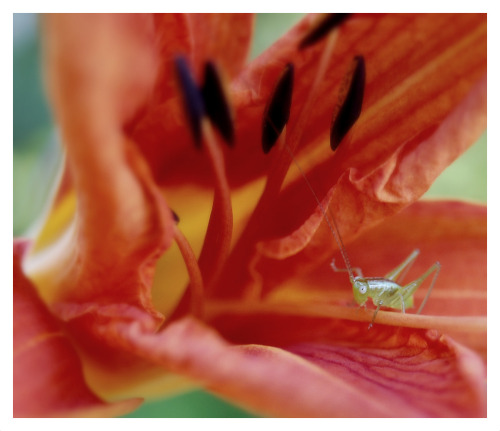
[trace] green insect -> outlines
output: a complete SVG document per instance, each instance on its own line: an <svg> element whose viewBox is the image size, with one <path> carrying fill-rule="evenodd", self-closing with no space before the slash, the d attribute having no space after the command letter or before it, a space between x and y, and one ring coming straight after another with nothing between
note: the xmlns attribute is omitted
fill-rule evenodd
<svg viewBox="0 0 500 431"><path fill-rule="evenodd" d="M337 272L347 272L352 286L355 301L360 305L364 305L370 297L376 307L369 329L373 326L377 313L382 306L400 310L405 313L407 309L413 306L415 292L428 277L434 273L430 287L424 300L418 310L417 315L421 312L430 295L440 270L440 265L437 261L421 276L415 280L405 285L398 284L397 280L403 278L419 254L419 250L414 250L403 262L384 277L364 277L360 269L351 267L338 227L333 216L329 217L303 170L295 158L292 150L283 136L283 146L288 152L292 161L296 165L312 194L341 252L346 268L340 269L335 266L335 260L331 262L332 269ZM344 88L348 89L339 93L339 101L333 115L330 132L330 147L335 152L343 139L361 114L366 75L365 70L365 61L363 56L356 56L353 61L353 66L346 77ZM277 140L289 118L294 69L293 64L288 64L282 75L264 115L263 136L262 140L264 153L268 153Z"/></svg>
<svg viewBox="0 0 500 431"><path fill-rule="evenodd" d="M397 280L403 278L408 271L420 252L416 249L399 265L383 277L364 277L360 268L352 268L340 235L337 225L333 216L328 217L326 212L305 174L293 155L290 149L288 149L291 158L303 177L324 217L342 255L346 268L337 268L333 259L331 263L332 269L336 272L347 272L353 289L354 300L363 307L370 297L376 307L369 329L373 326L377 313L382 306L400 310L405 313L407 308L413 307L413 294L428 277L434 272L434 275L427 293L417 312L420 314L432 291L441 267L440 263L436 262L423 274L415 280L405 285L400 285Z"/></svg>
<svg viewBox="0 0 500 431"><path fill-rule="evenodd" d="M397 283L398 278L403 278L419 254L419 250L415 249L402 263L383 277L363 277L361 270L358 268L351 268L344 248L340 248L346 264L347 269L340 269L335 266L335 260L332 260L331 265L332 269L336 272L348 272L350 281L352 285L354 298L359 305L363 306L370 297L377 308L376 309L369 327L371 328L375 320L377 314L381 306L401 310L404 314L406 309L413 306L413 294L427 278L433 273L434 274L431 284L425 297L416 314L420 314L428 299L433 288L441 267L439 262L435 262L427 271L418 278L405 285L401 285ZM356 271L356 277L352 272ZM341 241L339 246L343 247Z"/></svg>

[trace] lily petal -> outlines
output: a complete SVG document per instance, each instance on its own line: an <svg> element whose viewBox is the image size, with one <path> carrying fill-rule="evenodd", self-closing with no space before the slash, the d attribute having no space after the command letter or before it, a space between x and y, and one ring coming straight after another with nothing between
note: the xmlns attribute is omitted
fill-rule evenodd
<svg viewBox="0 0 500 431"><path fill-rule="evenodd" d="M366 325L353 325L325 319L321 320L321 344L297 343L298 339L306 333L300 329L305 321L296 318L282 319L259 314L255 319L229 319L224 337L236 336L240 345L251 340L243 339L265 340L268 346L254 345L231 346L210 329L189 318L174 323L158 334L147 334L137 325L115 325L114 340L124 348L148 358L172 371L190 376L212 391L257 412L288 417L367 417L390 416L404 417L427 416L484 416L485 370L483 363L474 353L446 338L421 330L401 330L395 333L393 329L380 327L367 335ZM281 345L291 340L297 341L284 349L271 346L278 338ZM311 326L306 324L308 331L307 340L311 340ZM294 329L291 335L285 328L285 324Z"/></svg>
<svg viewBox="0 0 500 431"><path fill-rule="evenodd" d="M42 297L49 304L59 301L90 301L130 303L146 309L160 321L163 317L154 310L151 302L150 287L156 260L172 241L174 223L170 210L154 184L147 166L135 147L124 134L123 125L146 100L153 87L156 56L151 44L152 24L144 15L50 15L45 18L47 71L50 92L57 120L61 128L74 191L67 193L65 200L59 195L53 210L25 265L28 274L37 286ZM58 210L64 206L70 207L62 212L72 215L64 217L63 226L58 225Z"/></svg>
<svg viewBox="0 0 500 431"><path fill-rule="evenodd" d="M486 261L486 206L453 201L421 201L413 204L400 213L391 217L347 244L347 248L351 263L360 267L366 276L382 276L402 261L415 248L420 249L421 254L414 264L406 280L424 272L435 261L441 261L442 267L438 284L433 294L433 299L426 306L434 313L450 315L484 315L486 311L486 273L483 269ZM263 244L262 249L265 256L275 258L261 263L261 274L265 282L265 293L279 288L280 282L292 278L306 276L297 285L306 285L310 292L315 286L319 289L333 293L338 290L333 287L338 284L347 286L343 289L347 296L352 295L346 274L333 273L329 265L330 258L341 259L338 252L334 254L331 248L336 248L336 244L332 244L330 250L325 250L325 243L335 243L323 220L317 239L311 243L306 253L288 258L285 253L286 248L277 242ZM417 297L425 295L421 292L417 292ZM467 262L467 265L459 265L458 262Z"/></svg>
<svg viewBox="0 0 500 431"><path fill-rule="evenodd" d="M375 223L380 219L392 215L417 199L425 193L440 173L476 141L486 127L486 77L482 77L472 88L465 98L451 110L447 118L426 137L420 136L405 142L400 142L391 156L387 160L372 159L368 151L354 152L356 158L364 163L371 164L370 171L364 175L365 168L354 162L340 177L335 178L342 169L336 155L323 163L317 164L307 176L318 196L326 196L325 209L331 198L330 209L335 216L344 239ZM275 235L297 226L298 221L309 215L317 206L304 182L303 177L297 176L277 201L273 212L278 223L269 223L269 228ZM335 181L335 185L328 190L327 188ZM379 144L381 151L384 146Z"/></svg>
<svg viewBox="0 0 500 431"><path fill-rule="evenodd" d="M486 75L486 15L482 14L362 14L353 16L341 26L330 63L307 127L307 138L303 144L313 147L320 145L325 150L318 153L323 155L323 160L332 158L326 142L333 109L337 101L338 89L354 55L362 54L365 58L367 77L362 114L350 136L339 148L334 169L329 173L332 181L349 167L362 168L365 175L393 154L402 144L411 140L414 144L429 137L435 129L464 98L475 84ZM306 101L326 42L298 54L295 48L314 21L314 17L308 16L247 67L233 84L233 95L237 108L239 143L243 150L234 153L228 167L228 175L238 184L266 171L272 161L259 152L260 131L252 127L261 123L265 106L273 90L277 78L288 61L295 63L296 79L289 127L293 127L302 106ZM243 163L249 159L256 160L254 164Z"/></svg>
<svg viewBox="0 0 500 431"><path fill-rule="evenodd" d="M444 168L476 141L486 126L486 20L484 14L461 17L457 32L448 28L453 16L420 15L368 16L351 17L340 29L331 63L338 61L329 70L319 94L336 94L351 57L346 52L364 53L367 71L366 98L359 120L333 155L326 143L328 118L334 108L321 99L315 105L303 140L307 147L296 156L324 207L332 210L342 235L345 240L402 209L419 198ZM236 285L246 290L256 279L249 269L234 264L238 262L253 265L257 257L250 255L257 241L291 240L295 254L310 241L322 218L317 204L303 178L293 166L288 180L253 230L235 250L217 294L238 295ZM240 83L241 88L259 87L259 93L252 96L242 89L242 100L249 100L247 114L241 113L242 126L258 123L264 101L272 92L272 86L284 64L275 59L269 69L264 69L265 54L261 62L250 65ZM268 168L271 162L255 148L259 138L256 130L243 130L242 150L228 161L228 177L237 183ZM293 45L304 31L305 24L301 23L287 37L292 39L280 41L270 51L285 63ZM314 77L312 70L318 65L300 57L296 65L297 82L310 82ZM287 127L293 128L294 119L308 95L308 89L298 86L294 94L291 118ZM408 51L419 44L419 36L430 43L421 54L415 54L407 61ZM442 72L447 62L458 65L451 75ZM298 78L301 71L308 79ZM267 77L275 71L275 77ZM394 110L397 105L397 118Z"/></svg>
<svg viewBox="0 0 500 431"><path fill-rule="evenodd" d="M183 54L188 55L198 77L206 61L210 59L217 59L220 65L230 77L235 76L242 68L247 59L248 52L252 38L251 28L254 20L253 14L155 14L153 18L154 22L155 41L159 54L161 65L157 78L154 104L161 104L176 94L172 86L174 82L172 61L175 55Z"/></svg>
<svg viewBox="0 0 500 431"><path fill-rule="evenodd" d="M132 138L137 143L153 172L155 179L159 182L165 182L172 171L181 172L192 171L195 176L199 170L210 177L211 172L200 152L193 149L191 133L186 125L179 93L175 87L177 82L173 77L173 57L180 54L187 55L200 85L204 63L211 60L218 66L218 70L228 79L234 78L242 69L247 59L253 34L254 14L165 14L156 16L156 33L159 38L159 48L161 55L161 64L155 91L155 100L149 104L143 115L135 120L129 127Z"/></svg>
<svg viewBox="0 0 500 431"><path fill-rule="evenodd" d="M19 246L14 289L22 325L15 330L14 354L20 357L14 383L24 398L27 390L26 367L32 367L32 358L53 362L34 384L54 386L41 414L105 414L109 406L98 397L115 397L119 389L145 381L179 375L260 413L284 416L485 416L485 366L478 354L450 339L449 334L482 354L486 353L485 293L486 209L450 203L416 204L358 238L359 233L415 201L445 166L467 148L486 125L486 15L358 15L344 22L327 41L298 52L297 45L313 23L308 17L238 77L246 52L236 52L241 45L248 48L251 16L232 17L233 25L222 16L60 15L46 18L46 51L49 91L69 163L49 217L24 266L40 297L19 267L27 245ZM181 305L162 328L163 316L153 304L151 293L156 264L175 238L174 218L158 185L196 184L203 192L211 186L205 153L184 147L190 138L181 111L169 64L177 48L188 51L196 74L207 57L220 57L233 81L240 133L235 150L222 149L228 167L227 185L245 186L257 200L264 177L273 161L259 152L258 138L263 109L284 63L294 60L298 76L289 128L300 125L298 158L324 205L333 209L353 259L366 271L382 275L417 246L423 251L409 276L419 274L438 258L444 268L424 317L380 310L374 330L366 330L372 311L347 306L350 289L340 274L332 274L326 262L337 248L326 230L322 215L301 177L290 172L278 196L255 217L257 229L244 231L220 277L215 279L205 297L204 324L189 316L174 322L185 311ZM333 156L324 142L335 98L322 97L311 112L301 118L301 106L310 106L310 94L337 94L349 61L360 52L367 62L367 83L365 103L359 119ZM161 278L166 274L158 270L157 284L171 299L180 297ZM58 407L68 376L75 394ZM315 79L323 60L333 65L321 81ZM241 300L255 288L265 301ZM114 405L115 412L137 405L137 399ZM24 415L39 414L29 397ZM467 274L465 265L455 265L465 257L476 269ZM169 300L161 311L170 314L177 300ZM199 28L214 33L214 42L198 33ZM247 209L235 211L235 221L245 219ZM446 336L426 328L451 329ZM99 371L108 376L98 390ZM309 90L312 82L320 82L318 92ZM291 298L295 309L278 301ZM236 303L223 300L229 295L238 296ZM408 249L400 256L394 244ZM220 43L231 35L226 51ZM189 194L186 206L199 197ZM195 267L196 280L204 272ZM78 357L68 340L78 347ZM443 276L445 266L454 270ZM85 379L78 358L84 363Z"/></svg>
<svg viewBox="0 0 500 431"><path fill-rule="evenodd" d="M366 322L359 324L332 322L327 319L317 323L316 332L320 341L314 343L314 326L294 317L290 319L284 317L282 322L274 318L268 321L261 315L263 332L269 331L269 325L275 327L272 332L278 333L285 329L292 332L297 331L296 340L301 338L299 327L308 327L307 341L292 343L293 335L288 338L281 333L279 344L289 351L317 365L361 390L365 398L383 399L389 406L393 417L415 416L436 417L485 417L485 395L486 369L483 361L478 355L435 331L416 330L404 328L398 329L380 326L372 333L368 334ZM267 335L263 335L267 345L274 345ZM260 329L252 328L254 340ZM238 337L246 332L239 326ZM364 411L353 415L364 416ZM354 406L360 407L360 402L354 402Z"/></svg>
<svg viewBox="0 0 500 431"><path fill-rule="evenodd" d="M69 416L80 417L110 417L127 413L137 408L142 399L131 399L111 404L100 399L88 387L85 381L80 360L76 351L67 337L60 323L50 313L38 296L34 287L21 271L21 260L29 245L27 241L15 241L14 246L14 286L13 295L14 317L14 383L14 417L65 417Z"/></svg>
<svg viewBox="0 0 500 431"><path fill-rule="evenodd" d="M450 201L421 201L413 204L397 215L388 218L382 223L360 235L347 244L347 251L352 264L361 268L365 276L382 276L398 265L414 249L419 248L421 253L402 283L416 279L436 261L441 262L442 268L432 293L423 311L430 321L424 325L420 320L414 324L429 328L441 328L461 342L486 355L486 267L487 239L486 206ZM346 274L332 272L329 262L335 257L338 266L343 266L339 252L335 253L324 242L335 243L323 221L315 239L310 241L304 252L291 256L285 253L294 236L282 241L270 242L265 246L261 244L262 257L254 261L253 271L260 275L255 279L262 281L262 292L270 303L296 302L321 307L326 304L347 306L352 305L352 290ZM409 315L399 317L399 312L389 311L388 317L399 320L387 320L387 324L402 325ZM426 294L429 285L427 281L415 292L416 305L420 304ZM454 322L445 323L439 316L448 316ZM330 310L328 315L341 317L337 311ZM474 316L480 317L485 321L481 324Z"/></svg>

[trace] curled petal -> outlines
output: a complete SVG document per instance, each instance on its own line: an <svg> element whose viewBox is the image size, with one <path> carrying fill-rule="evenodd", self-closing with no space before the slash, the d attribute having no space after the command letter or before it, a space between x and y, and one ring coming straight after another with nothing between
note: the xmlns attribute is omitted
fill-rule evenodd
<svg viewBox="0 0 500 431"><path fill-rule="evenodd" d="M212 323L226 339L237 344L254 343L281 348L298 356L348 384L360 390L359 398L350 400L351 406L342 415L349 416L370 416L360 406L372 399L384 400L391 413L382 413L394 417L416 416L434 417L484 417L486 413L486 364L477 354L434 330L430 330L377 325L368 331L368 322L356 322L305 313L301 315L290 313L283 309L281 313L261 311L258 306L250 306L247 311L226 309L214 310Z"/></svg>
<svg viewBox="0 0 500 431"><path fill-rule="evenodd" d="M486 207L458 202L418 202L354 239L346 245L351 264L362 269L364 276L382 276L398 265L413 250L419 248L420 254L403 280L402 285L422 275L436 260L441 263L442 268L430 297L423 310L426 319L425 323L420 319L424 316L415 316L416 320L410 325L415 327L438 328L468 346L486 356L486 251L487 226L486 221ZM334 273L329 264L333 257L337 265L343 267L343 263L334 241L320 214L316 214L300 231L284 239L260 244L262 256L254 259L254 272L258 272L256 280L261 282L260 289L270 302L295 301L312 306L322 304L353 306L352 290L346 273ZM397 311L387 311L387 318L380 316L382 323L406 326L409 315L402 315ZM415 305L419 306L427 292L429 285L428 280L415 293ZM347 318L359 317L359 312L356 316L339 314L339 310L325 310L329 315ZM290 255L287 250L294 249L308 243L300 254ZM320 224L320 228L307 235L306 226ZM371 321L371 314L367 313L364 320ZM416 308L406 311L411 314L415 313Z"/></svg>
<svg viewBox="0 0 500 431"><path fill-rule="evenodd" d="M14 288L13 292L14 332L14 382L14 417L21 417L107 417L124 414L133 410L141 403L141 399L132 399L112 404L99 399L88 387L83 374L81 362L75 349L63 330L62 326L50 313L38 296L34 287L23 274L20 265L21 259L28 246L28 242L16 241L14 245Z"/></svg>
<svg viewBox="0 0 500 431"><path fill-rule="evenodd" d="M352 264L361 268L365 276L382 276L401 262L414 249L420 249L420 255L403 281L409 281L425 271L434 261L439 261L443 267L430 301L426 305L427 314L454 315L486 315L486 210L485 206L449 201L440 202L422 201L414 204L348 243L347 250ZM262 278L266 281L265 292L279 289L280 281L286 278L304 277L296 285L305 285L311 292L320 290L326 294L344 292L346 300L351 294L348 278L344 273L333 273L328 262L335 257L339 266L343 265L334 240L320 215L319 220L311 219L310 223L321 223L316 236L310 235L304 253L294 256L284 255L284 246L279 242L289 243L288 247L297 247L305 242L298 233L284 239L260 244L262 253L273 260L264 261L260 264ZM418 289L416 298L424 299L425 291ZM468 265L460 265L464 260Z"/></svg>
<svg viewBox="0 0 500 431"><path fill-rule="evenodd" d="M327 73L323 80L319 98L315 102L303 144L321 160L331 159L331 152L325 144L332 115L343 78L354 55L364 55L366 66L366 80L365 95L361 115L345 142L339 147L334 170L329 171L333 182L349 167L357 167L365 175L393 154L403 143L412 141L414 145L429 137L471 90L486 74L486 14L362 14L351 16L341 27ZM248 67L233 85L237 111L240 151L233 154L228 175L236 182L245 182L259 173L253 165L250 170L246 161L252 158L264 173L270 162L258 152L259 130L252 130L253 125L259 122L277 77L285 64L293 59L297 80L289 126L298 121L297 116L308 98L311 84L314 80L324 43L297 54L294 48L315 18L308 16ZM484 124L485 112L480 113Z"/></svg>
<svg viewBox="0 0 500 431"><path fill-rule="evenodd" d="M122 339L122 345L175 372L187 375L197 380L208 388L252 410L278 416L327 416L342 415L343 410L358 394L356 389L343 384L340 380L323 372L319 369L280 349L264 348L232 347L225 342L214 332L190 318L171 324L163 333L156 335L143 333L135 326L120 326L116 328ZM382 403L372 400L367 403L365 413L370 416L379 416L389 409ZM337 392L336 398L341 405L336 405L328 401L324 395L334 396L335 390L343 392L344 398Z"/></svg>
<svg viewBox="0 0 500 431"><path fill-rule="evenodd" d="M193 176L200 172L210 176L210 170L204 167L204 158L193 149L189 151L191 140L182 112L181 102L173 77L173 56L180 54L189 56L189 62L200 85L202 81L202 72L205 62L212 61L224 75L231 79L239 73L246 62L251 42L254 19L253 14L164 14L155 16L156 32L161 64L155 86L155 98L147 107L143 113L128 124L129 133L138 144L149 164L157 181L166 181L165 176L170 176L172 172L182 175L189 170Z"/></svg>
<svg viewBox="0 0 500 431"><path fill-rule="evenodd" d="M327 145L327 128L333 107L326 107L326 100L317 100L303 140L305 148L295 156L319 198L329 205L345 240L402 209L419 198L446 167L477 140L486 127L486 21L484 15L462 15L458 24L453 20L458 16L430 15L362 15L352 17L342 24L332 60L339 60L329 70L319 94L334 94L351 59L347 52L361 52L366 61L366 89L361 116L333 155ZM254 250L256 241L271 241L297 233L314 217L316 226L309 225L297 239L305 244L310 240L320 218L317 204L303 178L292 164L288 180L260 223L257 232L253 232L246 244L239 244L238 257L232 260L246 263L250 268L230 266L218 292L231 289L231 295L237 295L234 285L246 290L251 282L254 261L247 250ZM276 59L267 69L264 57L274 54L284 62L290 53L289 45L304 29L304 21L274 46L261 58L251 65L238 83L240 89L258 82L259 93L242 93L241 97L248 107L248 116L239 129L258 121L265 92L269 96L272 92L272 84L283 65ZM258 175L258 169L267 169L270 162L254 148L259 138L253 130L243 130L242 150L228 157L228 177L242 178L246 175ZM308 88L305 83L313 81L315 64L306 55L305 50L295 63L297 82L304 83L294 91L294 104L301 105L308 99ZM408 60L408 50L420 45L417 34L431 43ZM299 108L293 107L288 127L292 127ZM444 64L457 65L451 72ZM294 243L294 253L302 247ZM443 25L449 30L442 34ZM230 172L235 166L239 172Z"/></svg>
<svg viewBox="0 0 500 431"><path fill-rule="evenodd" d="M211 14L186 14L189 21L190 31L192 35L193 45L191 51L198 59L196 63L200 66L209 59L216 61L221 69L231 77L233 77L240 73L247 60L253 35L252 30L254 18L254 14L224 14L215 13Z"/></svg>
<svg viewBox="0 0 500 431"><path fill-rule="evenodd" d="M60 301L77 301L124 302L140 306L161 320L151 301L150 288L155 262L172 241L173 219L171 213L153 181L149 169L134 144L124 135L123 126L146 100L154 85L156 60L152 42L153 34L152 21L145 15L50 15L45 17L44 28L46 34L45 45L49 91L67 154L72 186L63 197L60 193L25 265L30 278L34 280L43 299L50 304Z"/></svg>
<svg viewBox="0 0 500 431"><path fill-rule="evenodd" d="M465 98L451 110L448 117L427 136L419 135L406 142L402 141L388 159L378 161L378 167L372 165L370 172L364 175L364 167L351 167L345 172L339 164L340 158L332 157L323 163L319 163L308 173L308 178L317 194L322 197L332 192L330 209L336 218L345 239L378 221L395 213L416 200L425 193L441 172L472 145L486 128L486 75L472 87ZM316 206L310 191L305 185L302 177L297 176L295 180L285 191L273 210L279 223L270 223L268 230L276 235L297 226L297 222L313 211ZM353 152L351 157L362 158L371 165L375 160L364 150L360 152ZM344 173L337 178L339 172Z"/></svg>
<svg viewBox="0 0 500 431"><path fill-rule="evenodd" d="M284 319L297 331L290 334L278 317L270 317L260 314L256 319L230 319L224 337L235 337L242 346L235 347L222 340L216 333L190 318L173 323L159 334L148 334L135 325L117 325L115 341L123 347L162 365L168 369L195 379L209 389L255 411L276 416L311 417L396 416L400 417L431 416L484 416L485 378L484 364L475 354L434 332L427 333L421 330L401 330L395 333L392 329L379 328L366 335L366 325L345 325L337 320L326 324L323 319L322 343L297 343L305 323L309 330L308 340L315 340L307 321ZM265 339L269 347L253 344L251 340ZM281 347L272 347L278 338ZM252 330L247 325L257 324ZM318 332L319 325L312 324ZM294 343L284 346L293 339Z"/></svg>

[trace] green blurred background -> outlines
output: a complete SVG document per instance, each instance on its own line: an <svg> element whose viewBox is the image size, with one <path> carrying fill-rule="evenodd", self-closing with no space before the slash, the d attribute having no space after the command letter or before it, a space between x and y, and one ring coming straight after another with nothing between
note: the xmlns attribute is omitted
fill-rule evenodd
<svg viewBox="0 0 500 431"><path fill-rule="evenodd" d="M14 69L13 174L13 230L14 236L29 235L29 229L40 215L44 208L62 158L55 128L51 121L50 111L44 96L41 71L40 41L38 35L37 15L32 14L14 14L14 54L13 65ZM444 172L433 185L425 196L435 198L457 198L486 203L487 196L486 177L486 131L478 142ZM146 402L142 407L126 417L254 417L250 414L204 391L197 390L164 400ZM304 14L257 14L254 42L251 53L252 59L256 56L301 18Z"/></svg>

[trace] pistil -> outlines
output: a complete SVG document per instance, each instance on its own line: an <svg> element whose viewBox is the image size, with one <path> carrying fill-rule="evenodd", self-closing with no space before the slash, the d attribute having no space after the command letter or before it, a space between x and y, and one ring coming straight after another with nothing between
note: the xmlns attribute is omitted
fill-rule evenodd
<svg viewBox="0 0 500 431"><path fill-rule="evenodd" d="M224 157L221 149L216 140L211 126L207 119L204 119L202 123L202 131L203 139L216 180L215 185L213 205L205 238L199 260L199 263L207 288L219 274L229 253L233 227L233 215L231 202L230 189L226 175Z"/></svg>
<svg viewBox="0 0 500 431"><path fill-rule="evenodd" d="M291 160L289 152L284 150L285 144L293 154L300 143L311 113L314 103L319 95L319 89L330 61L337 37L338 31L333 31L328 37L325 48L322 54L315 78L311 86L307 100L302 106L298 116L299 120L293 125L289 126L290 130L287 134L283 132L288 118L281 124L274 119L270 119L269 124L274 125L276 141L272 143L263 141L263 151L270 152L277 141L282 143L279 151L275 151L264 190L243 233L232 251L232 255L241 259L241 253L253 253L254 249L248 246L248 242L255 242L259 239L255 235L265 221L270 207L276 199L280 191L282 184L290 166ZM271 99L277 94L282 104L291 104L291 93L294 86L282 85L278 82L277 87L278 91L273 94ZM264 123L268 112L273 102L272 100L266 109ZM280 79L288 80L286 69ZM281 111L289 112L290 106L284 106ZM284 88L289 94L279 91L280 86ZM243 251L241 247L249 247Z"/></svg>
<svg viewBox="0 0 500 431"><path fill-rule="evenodd" d="M187 248L187 242L184 237L180 237L178 243L184 247L183 255L191 277L193 291L192 307L198 314L202 310L198 299L204 297L203 291L199 291L199 286L209 287L219 274L229 253L233 226L233 217L230 190L226 175L224 157L220 144L214 133L212 124L217 128L227 144L232 146L234 138L233 124L229 107L223 88L222 82L214 64L210 62L205 65L205 74L203 86L201 88L194 82L184 57L178 57L175 62L179 85L183 98L186 115L196 147L205 150L212 168L215 180L213 205L202 249L197 264L200 274L195 271L189 270L189 265L193 266L191 248ZM197 279L203 277L203 284Z"/></svg>
<svg viewBox="0 0 500 431"><path fill-rule="evenodd" d="M200 269L195 255L188 241L179 229L175 225L174 230L174 238L180 250L188 271L190 281L189 288L191 313L196 317L203 319L204 313L204 285Z"/></svg>

